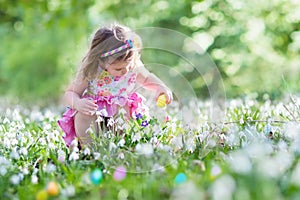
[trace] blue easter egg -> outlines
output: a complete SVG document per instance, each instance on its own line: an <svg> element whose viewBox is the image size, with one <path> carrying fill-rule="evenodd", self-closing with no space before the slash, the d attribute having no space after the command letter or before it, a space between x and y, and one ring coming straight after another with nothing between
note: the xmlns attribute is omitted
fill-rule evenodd
<svg viewBox="0 0 300 200"><path fill-rule="evenodd" d="M101 182L103 178L103 174L101 170L98 168L96 169L95 169L91 172L90 177L92 183L96 185L99 185Z"/></svg>
<svg viewBox="0 0 300 200"><path fill-rule="evenodd" d="M174 179L175 184L179 184L183 183L187 181L187 177L184 173L180 173L176 175L175 180Z"/></svg>

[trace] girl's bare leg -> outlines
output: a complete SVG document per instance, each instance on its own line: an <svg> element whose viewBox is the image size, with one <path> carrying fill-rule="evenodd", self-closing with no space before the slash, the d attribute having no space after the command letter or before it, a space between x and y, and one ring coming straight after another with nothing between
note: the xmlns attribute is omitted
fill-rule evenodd
<svg viewBox="0 0 300 200"><path fill-rule="evenodd" d="M75 116L74 120L76 136L77 136L82 147L84 146L91 145L92 141L91 136L86 132L87 130L93 122L93 126L94 125L96 118L96 116L91 116L83 114L79 112L75 115Z"/></svg>

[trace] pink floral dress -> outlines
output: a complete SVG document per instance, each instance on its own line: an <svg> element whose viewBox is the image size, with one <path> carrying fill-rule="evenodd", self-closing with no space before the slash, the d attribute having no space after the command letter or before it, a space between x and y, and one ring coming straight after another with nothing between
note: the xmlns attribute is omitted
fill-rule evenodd
<svg viewBox="0 0 300 200"><path fill-rule="evenodd" d="M142 115L147 113L147 107L144 103L144 97L137 93L135 90L137 75L137 71L131 71L127 72L124 76L119 77L115 77L111 75L106 71L102 71L98 77L90 82L82 98L91 98L97 103L99 111L105 109L107 114L107 115L103 117L111 117L115 115L118 111L120 107L124 107L128 112L129 117L134 117L137 115ZM59 125L65 133L63 138L68 146L69 146L76 136L74 122L74 117L77 112L75 109L68 108L66 112L64 113L62 118L57 121Z"/></svg>

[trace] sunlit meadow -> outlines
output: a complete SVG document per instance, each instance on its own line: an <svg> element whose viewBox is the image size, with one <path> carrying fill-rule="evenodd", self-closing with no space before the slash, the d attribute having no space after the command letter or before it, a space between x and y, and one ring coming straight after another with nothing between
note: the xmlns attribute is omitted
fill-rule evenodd
<svg viewBox="0 0 300 200"><path fill-rule="evenodd" d="M125 122L122 113L108 122L110 129L99 134L95 132L95 126L88 130L95 141L92 148L80 148L76 139L68 149L62 139L63 133L57 125L57 120L63 111L56 108L42 108L34 107L29 109L21 106L2 107L0 119L0 199L160 199L221 199L225 200L236 199L298 199L300 194L300 165L299 158L300 152L299 101L297 97L291 96L279 103L270 101L267 97L262 103L250 98L235 100L227 100L226 105L226 113L220 122L211 122L209 115L210 102L194 101L187 106L183 107L175 102L166 109L152 108L152 118L143 118L139 116L129 122ZM97 122L101 122L101 116Z"/></svg>

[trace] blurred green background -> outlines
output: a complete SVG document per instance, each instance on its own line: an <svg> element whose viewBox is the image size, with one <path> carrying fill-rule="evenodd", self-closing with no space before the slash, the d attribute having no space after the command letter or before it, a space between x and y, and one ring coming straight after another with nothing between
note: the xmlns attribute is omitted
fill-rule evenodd
<svg viewBox="0 0 300 200"><path fill-rule="evenodd" d="M58 103L64 89L74 75L78 66L88 47L89 42L94 31L101 26L116 22L123 24L135 29L146 27L161 27L177 31L195 40L211 57L221 73L227 97L232 98L253 94L259 98L266 94L273 98L278 98L287 93L295 93L299 92L300 57L300 2L296 0L285 1L275 0L266 1L252 0L213 0L203 1L181 0L160 1L150 0L104 0L100 1L92 0L81 1L77 0L0 0L0 87L1 97L16 99L19 101L43 104ZM213 72L208 72L201 77L193 70L179 70L190 82L199 98L208 98L207 86L211 84L221 84L219 80L214 80ZM161 63L179 69L184 69L184 64L178 56L157 54L153 57L153 52L145 50L143 57L145 63L149 62ZM171 40L164 40L165 44L179 42ZM189 48L183 50L189 52Z"/></svg>

